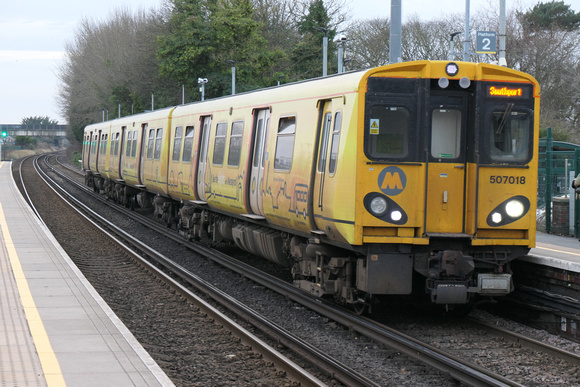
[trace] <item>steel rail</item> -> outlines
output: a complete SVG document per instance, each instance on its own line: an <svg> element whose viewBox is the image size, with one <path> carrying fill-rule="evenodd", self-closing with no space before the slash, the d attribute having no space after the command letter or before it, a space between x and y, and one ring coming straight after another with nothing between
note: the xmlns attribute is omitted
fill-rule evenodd
<svg viewBox="0 0 580 387"><path fill-rule="evenodd" d="M325 384L288 359L270 346L253 335L195 295L150 263L139 254L127 247L127 242L135 249L148 256L155 262L168 269L184 281L196 288L263 331L326 372L331 376L350 386L379 386L374 382L359 374L345 365L340 363L281 327L265 318L245 305L156 251L106 220L60 188L50 177L46 176L57 188L72 201L73 205L53 188L61 198L90 222L107 235L121 247L156 274L159 275L177 291L183 292L186 297L197 304L201 304L208 314L239 336L262 354L267 359L276 364L303 385L314 386ZM107 232L97 222L106 225ZM183 238L179 238L182 243Z"/></svg>
<svg viewBox="0 0 580 387"><path fill-rule="evenodd" d="M482 321L468 317L467 320L472 323L483 329L513 342L519 343L528 348L546 353L551 357L556 357L569 362L572 364L580 364L580 355L569 351L564 350L542 342L531 338Z"/></svg>
<svg viewBox="0 0 580 387"><path fill-rule="evenodd" d="M147 219L146 222L149 227L154 228L175 240L185 244L191 249L261 285L281 294L298 303L315 311L320 314L380 343L404 353L408 356L449 374L452 378L472 386L522 386L522 385L482 367L468 362L464 360L388 327L380 325L369 319L354 315L350 312L312 296L266 273L260 271L211 248L202 245L187 242L184 238L174 233L168 233L167 228ZM143 217L121 207L122 211L137 219L143 219ZM105 202L109 203L105 199L101 198Z"/></svg>

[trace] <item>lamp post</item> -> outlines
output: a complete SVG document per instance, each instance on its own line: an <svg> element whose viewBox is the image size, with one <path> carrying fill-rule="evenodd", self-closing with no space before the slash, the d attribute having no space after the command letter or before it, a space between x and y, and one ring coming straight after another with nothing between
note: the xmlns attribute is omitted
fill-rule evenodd
<svg viewBox="0 0 580 387"><path fill-rule="evenodd" d="M282 77L286 77L285 76L283 73L281 76L280 74L277 78L277 86L280 86L280 80Z"/></svg>
<svg viewBox="0 0 580 387"><path fill-rule="evenodd" d="M208 81L208 79L206 78L198 78L198 84L202 85L200 87L201 97L201 101L204 101L205 91L205 85Z"/></svg>
<svg viewBox="0 0 580 387"><path fill-rule="evenodd" d="M235 73L236 68L235 65L235 61L233 60L226 60L226 62L231 64L232 78L232 95L235 95L235 82L236 84Z"/></svg>
<svg viewBox="0 0 580 387"><path fill-rule="evenodd" d="M335 37L334 41L338 46L338 71L336 72L340 73L344 72L344 44L346 43L347 39L345 35L343 34L339 34Z"/></svg>
<svg viewBox="0 0 580 387"><path fill-rule="evenodd" d="M449 35L451 39L450 42L450 52L448 58L451 61L455 59L454 44L454 37L462 33L460 32L455 32Z"/></svg>
<svg viewBox="0 0 580 387"><path fill-rule="evenodd" d="M324 33L323 44L323 77L327 77L327 60L328 40L328 30L327 28L319 27L312 27L315 29L320 31Z"/></svg>

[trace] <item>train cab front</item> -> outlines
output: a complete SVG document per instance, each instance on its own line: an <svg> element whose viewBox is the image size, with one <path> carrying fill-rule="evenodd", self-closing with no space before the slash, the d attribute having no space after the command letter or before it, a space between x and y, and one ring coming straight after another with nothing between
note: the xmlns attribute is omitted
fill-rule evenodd
<svg viewBox="0 0 580 387"><path fill-rule="evenodd" d="M362 242L368 250L365 264L359 263L358 281L364 288L384 294L413 294L419 287L435 304L456 305L469 304L478 296L501 296L511 293L513 286L508 262L526 253L535 243L535 211L536 201L539 86L529 75L497 66L483 64L424 61L386 66L369 74L364 89L364 115L360 127L358 186L361 197Z"/></svg>

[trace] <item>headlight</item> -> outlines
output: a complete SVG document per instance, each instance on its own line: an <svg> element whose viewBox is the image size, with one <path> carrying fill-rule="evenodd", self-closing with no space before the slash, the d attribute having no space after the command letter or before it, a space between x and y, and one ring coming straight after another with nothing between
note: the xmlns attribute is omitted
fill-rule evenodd
<svg viewBox="0 0 580 387"><path fill-rule="evenodd" d="M370 208L373 213L377 216L382 216L387 209L387 201L382 197L376 197L370 201Z"/></svg>
<svg viewBox="0 0 580 387"><path fill-rule="evenodd" d="M502 215L500 213L496 212L492 214L491 218L494 223L500 223L502 220Z"/></svg>
<svg viewBox="0 0 580 387"><path fill-rule="evenodd" d="M511 200L506 203L505 211L506 210L507 215L513 218L517 218L521 216L524 212L524 207L523 203L518 200Z"/></svg>
<svg viewBox="0 0 580 387"><path fill-rule="evenodd" d="M391 219L395 222L396 222L400 221L402 217L402 213L400 211L396 210L391 213Z"/></svg>

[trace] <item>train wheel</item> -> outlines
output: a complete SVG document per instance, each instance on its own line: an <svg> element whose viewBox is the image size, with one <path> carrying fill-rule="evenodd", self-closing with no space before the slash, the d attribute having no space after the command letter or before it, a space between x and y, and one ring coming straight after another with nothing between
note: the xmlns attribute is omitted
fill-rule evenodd
<svg viewBox="0 0 580 387"><path fill-rule="evenodd" d="M361 316L365 315L368 313L369 305L368 305L364 303L355 303L357 304L353 304L353 308L356 315Z"/></svg>
<svg viewBox="0 0 580 387"><path fill-rule="evenodd" d="M372 304L373 300L371 295L367 295L363 298L365 299L360 299L358 303L353 304L353 309L356 315L360 316L372 314Z"/></svg>

